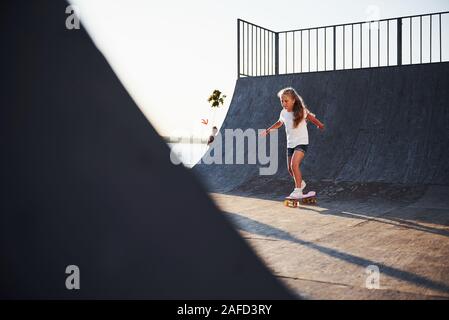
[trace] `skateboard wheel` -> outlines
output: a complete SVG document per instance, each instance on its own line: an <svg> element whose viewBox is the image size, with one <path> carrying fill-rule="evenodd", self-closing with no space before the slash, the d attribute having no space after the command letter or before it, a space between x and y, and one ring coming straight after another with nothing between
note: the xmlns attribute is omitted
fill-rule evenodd
<svg viewBox="0 0 449 320"><path fill-rule="evenodd" d="M297 201L293 200L286 199L285 201L284 199L284 204L289 207L293 208L297 207Z"/></svg>

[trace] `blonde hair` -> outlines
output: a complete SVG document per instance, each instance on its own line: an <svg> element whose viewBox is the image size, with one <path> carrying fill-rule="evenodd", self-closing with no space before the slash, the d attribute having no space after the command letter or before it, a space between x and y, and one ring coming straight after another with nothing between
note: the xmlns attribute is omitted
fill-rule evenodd
<svg viewBox="0 0 449 320"><path fill-rule="evenodd" d="M294 128L296 128L304 117L305 113L305 109L307 108L302 97L297 93L295 89L291 87L287 87L279 91L277 95L280 99L285 95L289 96L295 100L293 108L294 118Z"/></svg>

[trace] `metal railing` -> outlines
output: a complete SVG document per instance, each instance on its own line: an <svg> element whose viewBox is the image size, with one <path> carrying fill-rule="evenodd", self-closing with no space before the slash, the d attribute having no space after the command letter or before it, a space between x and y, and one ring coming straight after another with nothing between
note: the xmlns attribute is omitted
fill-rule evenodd
<svg viewBox="0 0 449 320"><path fill-rule="evenodd" d="M261 76L308 72L378 67L441 62L449 61L449 34L444 37L442 32L449 32L449 11L427 14L319 27L276 32L241 19L237 20L237 58L238 77L245 76Z"/></svg>

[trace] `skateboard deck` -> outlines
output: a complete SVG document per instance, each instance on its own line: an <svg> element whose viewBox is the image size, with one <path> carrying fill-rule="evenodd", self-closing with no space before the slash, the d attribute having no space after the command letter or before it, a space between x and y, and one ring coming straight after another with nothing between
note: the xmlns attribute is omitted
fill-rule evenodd
<svg viewBox="0 0 449 320"><path fill-rule="evenodd" d="M284 203L285 206L296 208L300 203L305 204L316 204L316 192L314 191L309 191L308 193L303 196L303 198L299 199L294 199L287 197L285 198Z"/></svg>

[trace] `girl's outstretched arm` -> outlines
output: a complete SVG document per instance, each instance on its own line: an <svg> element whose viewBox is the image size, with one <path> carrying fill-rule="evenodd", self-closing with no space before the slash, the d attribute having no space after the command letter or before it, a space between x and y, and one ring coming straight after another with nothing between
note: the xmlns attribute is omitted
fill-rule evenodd
<svg viewBox="0 0 449 320"><path fill-rule="evenodd" d="M324 124L319 121L315 116L314 114L310 113L308 113L307 116L307 120L308 120L317 126L319 129L324 130Z"/></svg>
<svg viewBox="0 0 449 320"><path fill-rule="evenodd" d="M280 128L283 124L283 122L282 121L278 121L270 127L264 131L260 133L261 136L265 136L268 135L271 130Z"/></svg>

